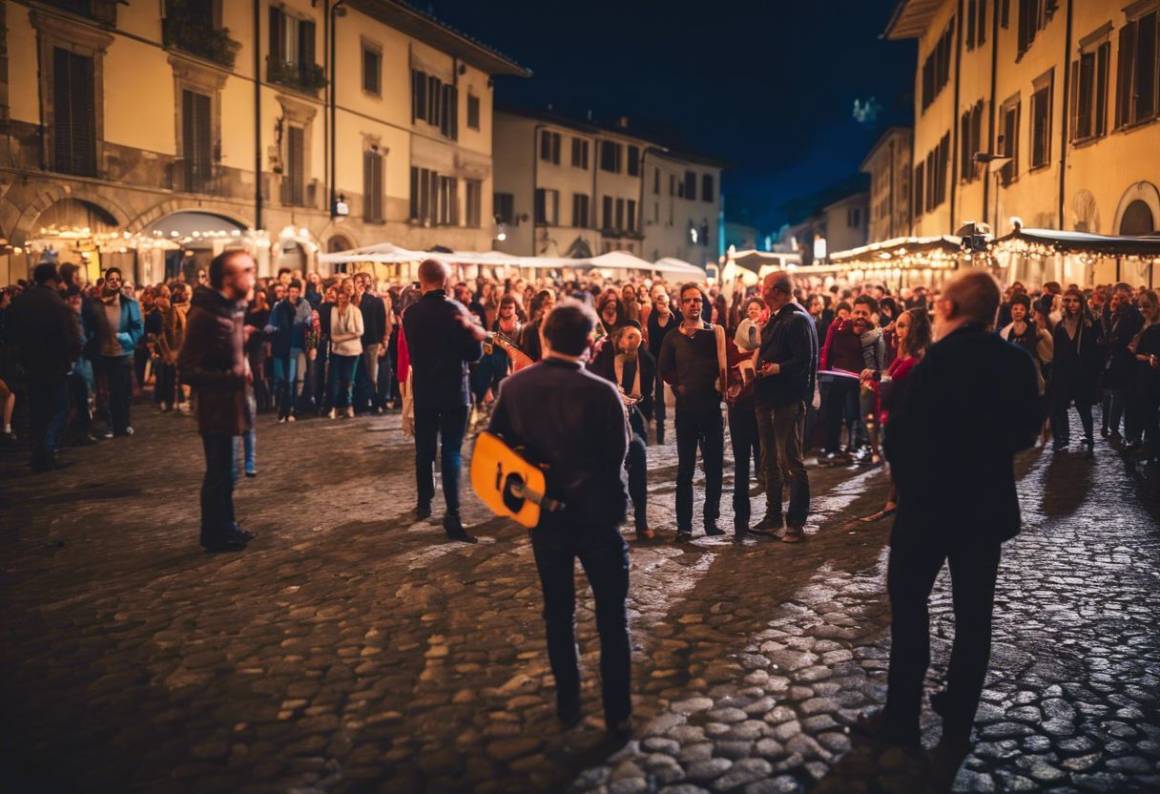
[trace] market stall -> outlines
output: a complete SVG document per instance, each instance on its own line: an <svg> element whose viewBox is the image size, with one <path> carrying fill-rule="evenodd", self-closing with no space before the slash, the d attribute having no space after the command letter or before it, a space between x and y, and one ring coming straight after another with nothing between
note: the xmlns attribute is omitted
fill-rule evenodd
<svg viewBox="0 0 1160 794"><path fill-rule="evenodd" d="M899 288L914 286L929 286L943 282L957 267L988 266L991 260L986 253L963 252L962 238L952 235L897 238L830 254L831 263L839 268L841 276L852 282L875 281Z"/></svg>
<svg viewBox="0 0 1160 794"><path fill-rule="evenodd" d="M1017 227L1011 233L995 241L991 252L996 264L996 272L1001 281L1008 284L1019 281L1030 287L1037 287L1054 280L1062 285L1075 284L1083 287L1124 282L1137 286L1154 287L1160 279L1160 235L1126 236L1108 236L1082 232Z"/></svg>

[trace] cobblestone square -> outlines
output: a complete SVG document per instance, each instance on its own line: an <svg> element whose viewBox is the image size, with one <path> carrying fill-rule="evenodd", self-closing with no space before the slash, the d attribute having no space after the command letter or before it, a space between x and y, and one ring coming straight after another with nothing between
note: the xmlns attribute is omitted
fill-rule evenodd
<svg viewBox="0 0 1160 794"><path fill-rule="evenodd" d="M0 516L0 678L2 682L4 788L13 791L204 791L747 792L916 790L914 760L852 746L846 727L864 708L883 701L889 641L884 577L890 521L861 522L883 502L887 481L881 469L809 469L815 499L804 545L699 538L688 546L632 543L630 605L637 740L610 758L592 752L601 735L598 656L590 594L584 589L577 618L584 677L585 723L569 732L556 723L535 568L525 532L491 516L468 494L463 519L482 540L475 546L445 543L436 519L414 525L413 447L395 415L280 425L259 417L257 478L240 482L238 516L259 538L242 554L209 556L197 546L197 496L203 459L192 421L135 407L136 435L71 452L72 466L52 475L29 475L13 454L2 460ZM1100 443L1094 460L1035 449L1017 461L1025 531L1004 547L993 654L973 751L955 782L955 791L1160 791L1160 635L1160 505L1155 482L1139 478L1112 447ZM673 535L675 447L650 446L650 520L667 542ZM954 626L945 572L933 597L934 657L930 686L943 668ZM727 466L722 526L730 526L731 466ZM938 719L926 713L928 746L936 740Z"/></svg>

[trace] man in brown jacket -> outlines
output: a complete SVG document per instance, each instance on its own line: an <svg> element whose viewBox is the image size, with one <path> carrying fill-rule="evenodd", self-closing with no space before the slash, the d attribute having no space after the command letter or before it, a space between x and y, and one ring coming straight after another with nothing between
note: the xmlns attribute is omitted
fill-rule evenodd
<svg viewBox="0 0 1160 794"><path fill-rule="evenodd" d="M200 286L195 290L179 362L182 379L197 391L197 417L206 459L206 470L201 492L201 545L209 552L240 551L254 535L240 528L233 518L233 438L249 430L250 418L246 403L253 378L244 353L244 302L254 285L255 263L245 251L226 251L212 259L209 270L209 287Z"/></svg>

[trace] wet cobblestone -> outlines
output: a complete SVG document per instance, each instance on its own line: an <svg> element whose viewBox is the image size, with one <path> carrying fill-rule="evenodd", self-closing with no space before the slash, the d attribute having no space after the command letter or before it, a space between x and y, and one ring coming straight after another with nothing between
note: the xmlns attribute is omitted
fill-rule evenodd
<svg viewBox="0 0 1160 794"><path fill-rule="evenodd" d="M865 791L873 774L885 790L913 791L917 761L901 752L876 754L852 745L845 728L864 708L882 702L889 647L884 579L888 525L857 522L882 503L886 483L881 471L811 469L816 508L802 545L701 539L685 547L633 544L630 602L638 740L610 758L592 756L600 732L598 661L591 597L583 596L577 613L588 717L579 729L563 733L555 721L536 576L526 535L468 498L464 518L482 538L477 547L443 543L437 522L409 523L414 497L410 446L394 416L279 426L261 417L258 478L239 487L238 514L260 537L242 555L207 557L195 546L200 447L189 420L142 415L135 436L73 453L75 465L51 477L25 477L16 460L0 460L0 596L7 607L0 628L4 765L22 790L133 789L176 791L471 791L716 792ZM1019 462L1026 531L1004 548L992 665L979 715L978 742L955 782L955 790L1160 790L1160 636L1160 542L1155 483L1130 477L1118 453L1101 444L1095 462L1033 450ZM672 537L675 449L650 446L650 523ZM954 626L945 576L932 603L934 678L944 667ZM937 740L937 719L926 714L926 743ZM726 496L722 526L732 524Z"/></svg>

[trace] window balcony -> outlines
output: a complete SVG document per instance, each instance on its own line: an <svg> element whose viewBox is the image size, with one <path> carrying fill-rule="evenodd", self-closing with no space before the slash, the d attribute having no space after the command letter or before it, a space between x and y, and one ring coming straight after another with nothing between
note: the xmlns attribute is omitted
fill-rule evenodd
<svg viewBox="0 0 1160 794"><path fill-rule="evenodd" d="M230 68L234 66L235 58L240 45L229 37L227 29L214 27L205 20L188 17L171 8L168 15L163 21L163 42L166 47L183 51Z"/></svg>
<svg viewBox="0 0 1160 794"><path fill-rule="evenodd" d="M327 83L324 71L320 65L312 63L290 63L275 59L267 56L267 80L271 83L282 85L301 92L316 96Z"/></svg>

